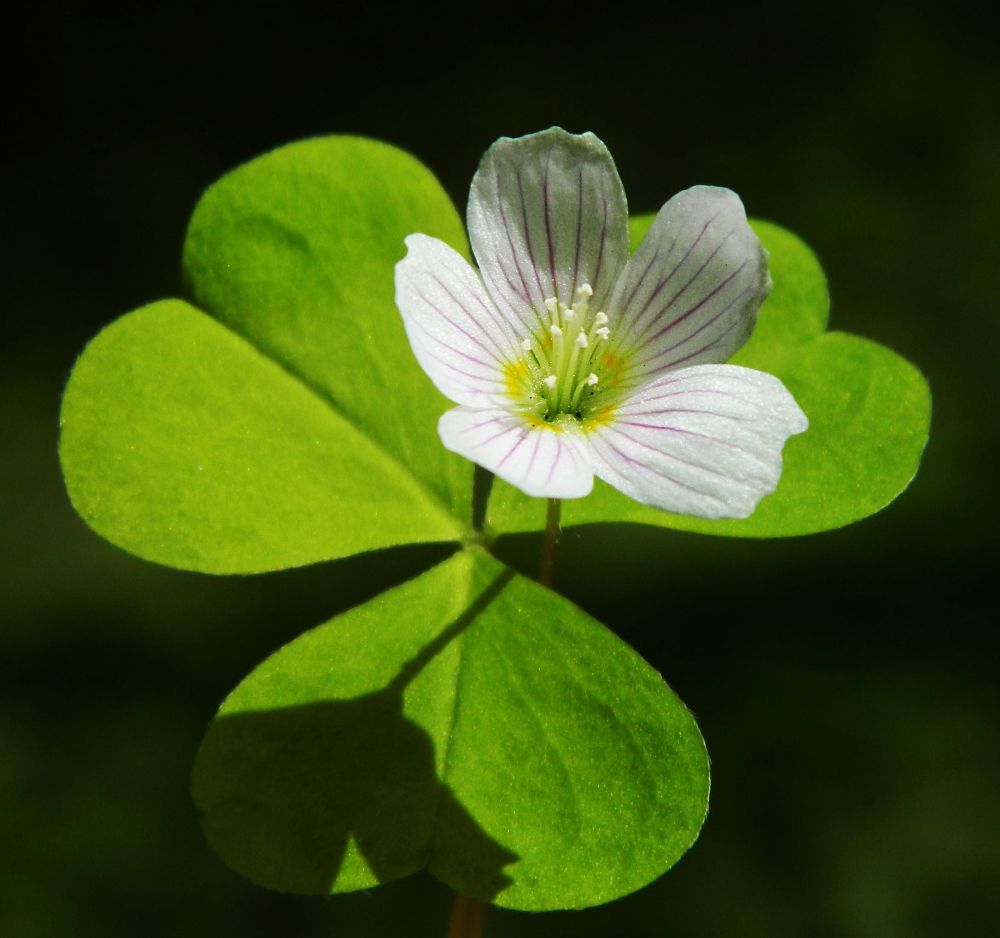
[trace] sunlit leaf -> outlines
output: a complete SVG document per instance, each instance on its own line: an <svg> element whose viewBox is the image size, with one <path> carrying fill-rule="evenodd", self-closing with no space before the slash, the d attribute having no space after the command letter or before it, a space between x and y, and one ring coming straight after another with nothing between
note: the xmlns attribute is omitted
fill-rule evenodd
<svg viewBox="0 0 1000 938"><path fill-rule="evenodd" d="M420 577L307 633L265 661L226 699L197 754L193 791L210 842L225 862L260 885L301 894L362 889L427 867L452 888L513 908L540 910L595 905L633 891L660 875L692 844L705 817L709 771L704 745L692 717L655 671L614 635L563 598L517 575L480 551L465 551Z"/></svg>
<svg viewBox="0 0 1000 938"><path fill-rule="evenodd" d="M464 228L452 202L429 170L409 154L376 140L330 135L281 147L228 173L207 190L193 213L184 248L184 269L198 305L222 321L334 404L336 410L406 466L464 521L469 517L472 465L442 447L436 431L438 417L452 405L430 384L414 357L394 302L393 266L405 255L404 237L418 231L441 239L468 257Z"/></svg>
<svg viewBox="0 0 1000 938"><path fill-rule="evenodd" d="M172 566L215 573L254 572L304 564L405 542L450 540L461 536L462 526L428 488L316 394L224 326L185 303L175 300L156 303L124 316L103 330L88 346L75 366L65 393L61 416L60 456L71 501L85 520L106 539L144 558Z"/></svg>
<svg viewBox="0 0 1000 938"><path fill-rule="evenodd" d="M748 519L712 521L665 513L639 504L598 479L590 497L563 502L563 525L603 522L634 522L728 536L763 537L798 535L837 528L868 516L886 506L905 489L916 473L928 437L931 401L928 385L918 369L891 350L868 340L841 332L825 333L830 303L822 270L811 250L797 237L773 224L754 221L753 226L769 252L774 289L761 310L753 337L730 361L774 374L784 382L811 421L809 431L791 438L783 448L784 470L776 492L764 498ZM495 534L544 528L544 505L497 479L489 504L488 523ZM633 248L652 222L653 216L631 218Z"/></svg>
<svg viewBox="0 0 1000 938"><path fill-rule="evenodd" d="M192 217L184 252L185 271L200 302L225 328L180 302L154 304L113 324L87 348L73 373L64 402L61 456L72 501L89 524L111 541L141 556L173 566L212 572L253 572L302 564L403 542L458 539L471 523L472 466L440 446L436 420L450 405L425 378L410 350L393 297L393 266L405 253L404 237L420 229L468 253L462 225L448 197L429 171L410 155L383 143L352 137L326 137L285 146L229 173L206 192Z"/></svg>

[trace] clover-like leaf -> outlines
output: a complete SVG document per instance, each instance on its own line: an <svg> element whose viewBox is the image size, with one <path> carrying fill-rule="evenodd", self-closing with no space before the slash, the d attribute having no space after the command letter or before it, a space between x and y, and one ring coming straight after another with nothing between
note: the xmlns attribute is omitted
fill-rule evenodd
<svg viewBox="0 0 1000 938"><path fill-rule="evenodd" d="M393 267L406 253L404 238L417 230L429 233L469 256L463 225L452 203L430 171L412 156L376 140L332 135L286 145L229 172L206 191L192 215L183 252L184 269L198 305L244 337L331 402L342 415L410 470L463 520L470 516L472 465L441 447L435 424L449 403L426 379L413 354L394 301Z"/></svg>
<svg viewBox="0 0 1000 938"><path fill-rule="evenodd" d="M905 490L917 471L929 431L931 399L927 383L917 368L884 346L843 332L825 332L830 303L822 269L810 249L791 233L771 223L754 221L753 227L769 253L774 289L760 311L754 334L730 362L773 374L788 388L809 419L809 430L788 440L783 451L784 467L776 492L764 498L750 517L737 520L710 520L666 513L644 506L597 479L591 496L564 501L562 515L564 526L598 522L635 522L712 534L752 537L799 535L837 528L877 512ZM544 506L507 483L497 479L490 500L487 523L494 534L536 530L545 526ZM630 222L633 250L652 223L654 215L633 217Z"/></svg>
<svg viewBox="0 0 1000 938"><path fill-rule="evenodd" d="M71 376L63 402L60 454L71 501L94 530L133 553L167 565L216 573L248 573L299 565L399 543L458 539L471 523L472 465L441 447L435 427L448 402L427 382L412 354L393 300L393 265L405 254L404 238L415 230L428 230L467 254L463 227L449 198L428 170L407 153L373 140L330 136L289 145L238 168L208 189L193 215L184 252L185 270L204 313L176 300L151 305L115 321L86 348Z"/></svg>
<svg viewBox="0 0 1000 938"><path fill-rule="evenodd" d="M228 864L262 886L300 893L343 892L372 886L425 867L456 890L505 906L533 910L593 906L638 889L668 869L694 841L706 814L709 762L693 717L652 668L613 634L563 598L515 574L483 552L470 549L419 577L303 635L258 666L224 702L198 753L193 789L209 841Z"/></svg>
<svg viewBox="0 0 1000 938"><path fill-rule="evenodd" d="M158 302L116 320L91 342L74 368L63 402L60 453L68 491L77 510L99 534L139 556L172 566L215 573L255 572L304 564L399 543L450 540L461 535L462 526L421 482L311 390L218 322L185 303L176 300Z"/></svg>

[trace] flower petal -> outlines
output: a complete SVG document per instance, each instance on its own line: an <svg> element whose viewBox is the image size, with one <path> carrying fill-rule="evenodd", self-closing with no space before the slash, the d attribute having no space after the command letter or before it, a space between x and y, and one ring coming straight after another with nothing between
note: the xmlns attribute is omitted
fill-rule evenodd
<svg viewBox="0 0 1000 938"><path fill-rule="evenodd" d="M477 273L457 252L440 240L421 234L415 234L405 238L409 253L395 267L396 303L402 315L407 335L419 363L441 392L455 403L488 405L495 396L505 393L504 364L517 358L516 335L490 300Z"/></svg>
<svg viewBox="0 0 1000 938"><path fill-rule="evenodd" d="M781 450L787 437L805 431L809 422L780 380L766 373L730 365L705 365L680 369L645 386L616 411L612 420L586 432L594 453L592 460L595 474L637 501L671 512L712 519L748 517L759 500L776 488L781 472Z"/></svg>
<svg viewBox="0 0 1000 938"><path fill-rule="evenodd" d="M728 189L698 186L674 195L663 207L620 278L611 303L612 339L616 353L627 363L621 380L640 380L675 367L724 362L744 344L754 327L757 311L772 288L767 269L767 253L748 223L740 198Z"/></svg>
<svg viewBox="0 0 1000 938"><path fill-rule="evenodd" d="M593 484L593 476L585 442L576 422L570 419L556 425L542 423L499 408L477 409L461 406L444 413L439 422L438 430L445 447L475 462L533 497L576 498L589 494Z"/></svg>
<svg viewBox="0 0 1000 938"><path fill-rule="evenodd" d="M537 329L544 301L553 297L572 306L577 288L588 282L594 292L591 304L602 310L629 255L628 214L624 191L609 151L594 134L571 135L558 127L517 139L501 138L485 153L471 186L468 210L470 241L487 287L499 307L520 319L528 330Z"/></svg>

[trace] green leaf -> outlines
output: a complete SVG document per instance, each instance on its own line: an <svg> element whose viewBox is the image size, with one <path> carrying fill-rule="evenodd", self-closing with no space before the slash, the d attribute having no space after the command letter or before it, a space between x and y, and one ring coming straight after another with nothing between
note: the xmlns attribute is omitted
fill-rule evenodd
<svg viewBox="0 0 1000 938"><path fill-rule="evenodd" d="M101 536L142 557L176 567L215 573L248 573L299 565L400 543L457 539L463 529L436 496L321 398L228 329L187 304L174 300L152 304L116 320L91 342L77 362L66 389L61 414L60 456L69 495L78 512Z"/></svg>
<svg viewBox="0 0 1000 938"><path fill-rule="evenodd" d="M866 339L840 332L825 333L830 303L823 272L813 252L794 235L768 222L751 222L769 253L774 289L761 310L753 336L730 362L774 374L783 381L811 421L809 430L788 440L783 451L784 467L776 492L764 498L748 519L711 521L662 512L637 503L596 478L593 494L585 498L563 502L563 526L600 522L634 522L717 535L760 537L800 535L838 528L877 512L899 495L916 474L929 432L931 400L928 384L917 368L887 348ZM488 526L492 535L542 529L545 522L544 504L498 479L494 485L488 511ZM633 250L654 219L654 215L631 218Z"/></svg>
<svg viewBox="0 0 1000 938"><path fill-rule="evenodd" d="M530 910L583 907L608 901L641 887L668 869L695 840L706 813L709 776L705 747L692 717L655 671L621 640L566 600L509 570L481 551L469 549L422 576L305 634L257 667L224 702L195 759L193 791L209 841L226 863L261 885L290 892L325 893L367 888L425 867L454 889L509 907Z"/></svg>
<svg viewBox="0 0 1000 938"><path fill-rule="evenodd" d="M333 403L337 411L412 472L466 523L471 511L472 466L443 448L436 432L438 417L452 406L432 385L415 360L394 302L394 265L406 254L403 238L417 231L439 238L469 257L464 229L454 206L431 172L413 157L385 143L361 138L334 135L286 145L233 170L206 191L191 218L183 253L184 269L197 303Z"/></svg>

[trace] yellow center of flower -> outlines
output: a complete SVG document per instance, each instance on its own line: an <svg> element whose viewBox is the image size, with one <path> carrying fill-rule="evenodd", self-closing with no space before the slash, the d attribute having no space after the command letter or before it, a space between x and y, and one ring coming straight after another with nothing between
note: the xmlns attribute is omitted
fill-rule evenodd
<svg viewBox="0 0 1000 938"><path fill-rule="evenodd" d="M608 316L603 311L590 316L589 306L593 291L588 283L576 290L576 302L570 307L554 298L545 301L543 310L537 311L539 327L520 343L524 356L504 368L507 392L531 413L548 423L563 414L586 421L594 410L603 374L615 369L609 368L610 354L602 354L598 348L609 339Z"/></svg>

